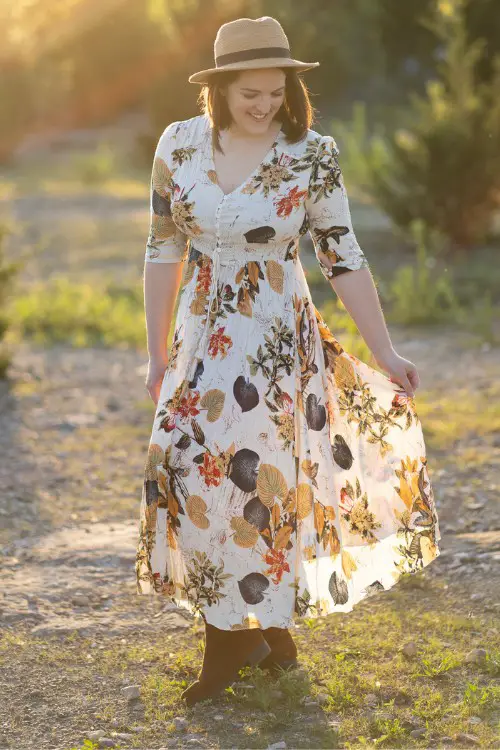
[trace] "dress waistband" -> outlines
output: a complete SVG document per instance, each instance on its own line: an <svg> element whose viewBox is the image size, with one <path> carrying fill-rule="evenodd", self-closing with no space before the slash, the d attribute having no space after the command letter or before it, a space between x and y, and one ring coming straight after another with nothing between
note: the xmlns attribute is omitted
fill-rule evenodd
<svg viewBox="0 0 500 750"><path fill-rule="evenodd" d="M251 260L259 260L263 261L270 260L284 261L287 255L290 251L290 245L269 246L249 247L248 245L234 246L234 245L229 248L222 248L219 246L209 246L201 244L197 242L190 242L190 249L199 252L208 256L213 260L218 256L218 264L223 265L233 263L244 262ZM294 252L289 255L289 260L295 260L296 253Z"/></svg>

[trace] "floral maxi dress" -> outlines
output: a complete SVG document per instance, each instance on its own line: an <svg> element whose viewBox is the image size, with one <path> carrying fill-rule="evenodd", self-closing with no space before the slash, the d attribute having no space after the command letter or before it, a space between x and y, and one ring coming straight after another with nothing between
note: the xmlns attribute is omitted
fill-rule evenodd
<svg viewBox="0 0 500 750"><path fill-rule="evenodd" d="M440 535L421 426L413 402L399 385L343 349L313 304L299 255L299 238L310 230L320 270L327 279L368 266L354 233L335 140L310 129L299 143L289 144L282 129L264 160L238 188L225 195L216 180L209 121L202 115L168 125L158 141L151 178L151 227L144 258L151 263L184 262L172 343L159 397L145 467L135 568L138 594L159 594L218 628L227 630L294 626L296 619L350 611L362 598L392 587L402 574L418 572L438 556Z"/></svg>

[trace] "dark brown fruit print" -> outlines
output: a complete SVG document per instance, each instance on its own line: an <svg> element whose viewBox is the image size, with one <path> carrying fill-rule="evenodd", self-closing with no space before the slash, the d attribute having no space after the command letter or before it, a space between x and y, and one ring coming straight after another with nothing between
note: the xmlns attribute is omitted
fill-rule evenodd
<svg viewBox="0 0 500 750"><path fill-rule="evenodd" d="M259 396L257 388L248 380L243 376L239 376L235 381L233 387L233 392L235 399L241 408L243 412L247 412L256 407L259 402Z"/></svg>
<svg viewBox="0 0 500 750"><path fill-rule="evenodd" d="M347 470L351 468L353 461L353 457L350 449L345 440L342 436L337 434L334 438L334 441L332 445L332 451L335 462L343 469Z"/></svg>
<svg viewBox="0 0 500 750"><path fill-rule="evenodd" d="M276 235L276 231L272 227L268 226L263 226L250 230L243 235L248 243L266 243Z"/></svg>
<svg viewBox="0 0 500 750"><path fill-rule="evenodd" d="M245 520L254 526L260 531L262 531L269 526L271 515L270 510L262 503L258 497L254 497L244 506L243 513Z"/></svg>
<svg viewBox="0 0 500 750"><path fill-rule="evenodd" d="M366 587L365 589L367 596L373 595L379 591L384 590L384 588L382 584L378 580L367 586Z"/></svg>
<svg viewBox="0 0 500 750"><path fill-rule="evenodd" d="M237 583L242 597L246 603L254 605L260 603L265 599L263 593L269 586L269 581L263 574L257 573L250 573Z"/></svg>
<svg viewBox="0 0 500 750"><path fill-rule="evenodd" d="M306 403L306 417L308 428L317 431L322 430L326 423L326 408L322 405L318 404L318 400L316 395L311 393L307 396Z"/></svg>
<svg viewBox="0 0 500 750"><path fill-rule="evenodd" d="M345 604L348 600L348 590L347 585L345 581L340 579L339 578L336 572L333 572L330 578L328 588L333 600L335 604Z"/></svg>
<svg viewBox="0 0 500 750"><path fill-rule="evenodd" d="M260 460L260 456L252 450L243 448L237 451L234 455L231 460L229 471L229 478L237 487L245 492L252 492L256 489L258 472L257 467Z"/></svg>
<svg viewBox="0 0 500 750"><path fill-rule="evenodd" d="M194 389L197 387L198 381L198 380L203 373L204 371L204 367L203 362L201 359L197 364L193 378L188 384L188 385L190 389Z"/></svg>
<svg viewBox="0 0 500 750"><path fill-rule="evenodd" d="M157 190L153 190L152 203L153 210L156 215L166 217L171 217L171 204L169 198L162 196L155 191Z"/></svg>
<svg viewBox="0 0 500 750"><path fill-rule="evenodd" d="M149 506L154 503L157 502L159 493L158 490L158 482L155 480L145 480L145 494L147 506Z"/></svg>

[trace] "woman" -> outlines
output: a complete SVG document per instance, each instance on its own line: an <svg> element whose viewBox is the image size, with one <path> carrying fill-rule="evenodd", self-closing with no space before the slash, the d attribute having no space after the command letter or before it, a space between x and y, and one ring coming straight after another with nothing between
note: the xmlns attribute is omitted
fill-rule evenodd
<svg viewBox="0 0 500 750"><path fill-rule="evenodd" d="M415 365L397 354L390 341L367 262L354 235L335 141L310 129L313 110L299 73L319 65L293 60L284 30L273 17L230 21L219 29L214 46L216 67L192 75L188 81L202 84L203 115L169 125L159 140L152 169L151 228L145 259L145 303L150 360L146 386L157 408L145 471L136 566L138 593L159 593L204 619L206 641L200 677L182 695L189 705L215 695L235 680L242 665L258 665L273 672L297 666L297 650L289 629L296 618L350 611L361 598L394 585L402 573L418 571L438 556L440 535L420 424L412 400L419 381ZM299 238L310 230L320 269L352 315L383 374L342 349L313 304L298 254ZM179 285L180 296L171 349L167 357L166 342Z"/></svg>

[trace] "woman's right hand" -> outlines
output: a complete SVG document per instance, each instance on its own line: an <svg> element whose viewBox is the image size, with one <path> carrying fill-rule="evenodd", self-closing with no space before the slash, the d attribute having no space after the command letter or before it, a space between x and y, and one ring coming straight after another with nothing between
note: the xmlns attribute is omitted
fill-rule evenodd
<svg viewBox="0 0 500 750"><path fill-rule="evenodd" d="M148 365L148 370L146 380L146 386L150 396L156 408L157 407L160 392L166 368L168 364L168 356L165 356L165 358L159 359L150 358Z"/></svg>

